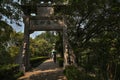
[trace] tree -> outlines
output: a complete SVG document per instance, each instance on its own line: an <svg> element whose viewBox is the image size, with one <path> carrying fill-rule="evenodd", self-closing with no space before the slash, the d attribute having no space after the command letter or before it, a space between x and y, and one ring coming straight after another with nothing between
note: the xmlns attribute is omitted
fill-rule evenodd
<svg viewBox="0 0 120 80"><path fill-rule="evenodd" d="M77 58L77 62L79 66L83 66L84 70L85 68L87 73L90 70L95 71L96 67L100 72L100 73L95 75L97 75L101 77L98 78L104 79L108 79L112 80L115 79L117 80L119 77L114 74L119 73L115 71L119 70L118 66L113 66L114 64L119 65L119 57L118 59L119 53L119 49L117 46L119 43L119 39L120 19L120 4L118 1L118 0L84 0L86 1L80 0L69 0L69 5L61 7L57 7L56 10L60 15L64 15L64 19L68 27L68 31L67 32L69 41L74 51ZM103 75L101 76L99 75ZM118 56L115 56L116 55ZM90 65L87 65L88 64Z"/></svg>
<svg viewBox="0 0 120 80"><path fill-rule="evenodd" d="M13 0L0 0L0 35L1 33L0 38L0 53L1 57L0 60L1 58L0 62L1 60L0 64L6 64L11 63L11 57L8 50L9 45L9 41L11 37L10 36L13 31L12 27L8 24L10 24L15 23L20 26L19 22L21 21L21 16L20 16L22 11L21 10L18 2L16 2Z"/></svg>
<svg viewBox="0 0 120 80"><path fill-rule="evenodd" d="M56 42L56 36L57 36L55 32L51 31L47 31L43 33L41 33L41 35L36 36L35 40L36 39L39 40L40 39L44 39L50 43L52 44Z"/></svg>
<svg viewBox="0 0 120 80"><path fill-rule="evenodd" d="M29 52L33 52L30 54L33 56L49 56L53 47L53 43L57 42L56 41L56 37L53 32L46 32L42 33L35 38L36 39L31 39L30 41L31 45L30 46L31 50L30 48L31 51Z"/></svg>
<svg viewBox="0 0 120 80"><path fill-rule="evenodd" d="M9 63L10 54L8 53L7 49L8 45L7 42L10 38L10 34L12 31L12 30L11 26L10 26L3 21L0 21L0 35L1 33L0 38L0 57L1 61L0 59L0 65L7 63Z"/></svg>
<svg viewBox="0 0 120 80"><path fill-rule="evenodd" d="M9 46L8 49L10 56L11 54L12 61L13 63L18 62L17 59L18 61L18 57L20 57L20 52L22 45L23 37L23 33L19 32L17 32L14 31L10 34L10 38L8 42Z"/></svg>

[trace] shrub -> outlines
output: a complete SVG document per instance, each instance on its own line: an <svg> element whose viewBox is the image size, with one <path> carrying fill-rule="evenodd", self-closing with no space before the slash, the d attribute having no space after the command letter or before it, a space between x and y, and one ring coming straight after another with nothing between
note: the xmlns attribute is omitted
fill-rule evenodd
<svg viewBox="0 0 120 80"><path fill-rule="evenodd" d="M57 60L59 64L60 67L64 67L63 66L64 59L60 57L58 57Z"/></svg>
<svg viewBox="0 0 120 80"><path fill-rule="evenodd" d="M30 59L30 63L32 67L36 67L46 60L47 59L49 58L47 57L35 57Z"/></svg>
<svg viewBox="0 0 120 80"><path fill-rule="evenodd" d="M17 64L9 64L7 65L0 65L0 79L5 80L15 80L19 77L23 75L23 73L19 71L19 65Z"/></svg>
<svg viewBox="0 0 120 80"><path fill-rule="evenodd" d="M64 73L66 76L68 80L96 80L94 79L92 78L94 77L89 76L87 73L79 71L77 68L78 67L72 66L67 66L64 71Z"/></svg>

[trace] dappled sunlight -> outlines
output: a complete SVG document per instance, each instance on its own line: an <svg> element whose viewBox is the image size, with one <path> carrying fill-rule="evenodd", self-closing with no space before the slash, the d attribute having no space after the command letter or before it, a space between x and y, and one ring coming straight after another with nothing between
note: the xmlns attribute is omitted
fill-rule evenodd
<svg viewBox="0 0 120 80"><path fill-rule="evenodd" d="M54 63L52 59L50 59L46 61L42 64L36 68L34 69L30 72L26 72L25 74L26 75L18 79L21 80L27 79L34 80L66 80L65 76L63 74L63 69L58 66L58 63Z"/></svg>
<svg viewBox="0 0 120 80"><path fill-rule="evenodd" d="M54 63L52 59L50 59L44 62L46 64L41 64L41 65L34 69L33 70L33 71L40 70L44 71L45 70L51 70L55 69L59 67L58 64L59 63ZM53 65L54 65L54 66L53 67ZM45 67L42 67L43 66ZM49 66L49 67L48 68L48 66Z"/></svg>

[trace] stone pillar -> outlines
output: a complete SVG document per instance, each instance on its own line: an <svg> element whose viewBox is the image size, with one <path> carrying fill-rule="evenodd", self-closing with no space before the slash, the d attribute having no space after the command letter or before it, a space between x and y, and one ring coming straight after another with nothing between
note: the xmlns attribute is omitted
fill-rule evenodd
<svg viewBox="0 0 120 80"><path fill-rule="evenodd" d="M30 67L30 62L29 57L30 59L29 46L29 37L30 33L29 35L29 29L30 23L29 16L24 16L24 35L23 46L22 55L22 59L21 68L23 72L28 71L28 70Z"/></svg>
<svg viewBox="0 0 120 80"><path fill-rule="evenodd" d="M30 67L30 59L29 46L29 38L30 36L29 31L30 23L29 16L27 16L25 17L25 21L24 34L24 42L26 45L25 51L26 49L25 54L25 65L27 71Z"/></svg>
<svg viewBox="0 0 120 80"><path fill-rule="evenodd" d="M73 51L71 46L70 45L68 41L67 30L67 28L65 26L63 29L63 44L64 58L64 67L70 65L76 65L75 60L76 58Z"/></svg>
<svg viewBox="0 0 120 80"><path fill-rule="evenodd" d="M67 38L67 30L65 26L63 29L63 47L64 59L64 68L67 64L68 66L68 59L67 61L68 57L68 51Z"/></svg>

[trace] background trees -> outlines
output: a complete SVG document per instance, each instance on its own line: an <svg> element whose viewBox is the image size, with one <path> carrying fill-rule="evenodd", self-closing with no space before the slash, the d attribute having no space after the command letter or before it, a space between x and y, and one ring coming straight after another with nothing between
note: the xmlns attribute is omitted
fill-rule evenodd
<svg viewBox="0 0 120 80"><path fill-rule="evenodd" d="M9 61L10 54L8 53L7 49L8 45L7 42L10 38L10 34L12 31L12 30L11 26L10 26L4 22L2 21L0 21L0 29L1 27L0 32L0 57L1 61L0 59L0 64L8 63ZM5 59L5 60L4 61L4 59Z"/></svg>
<svg viewBox="0 0 120 80"><path fill-rule="evenodd" d="M52 48L53 48L53 45L56 41L57 34L56 36L55 32L51 32L45 31L47 32L44 32L39 35L34 39L29 40L31 41L30 44L30 51L31 49L30 53L31 51L31 56L50 56Z"/></svg>
<svg viewBox="0 0 120 80"><path fill-rule="evenodd" d="M68 5L62 5L62 7L56 6L55 7L56 16L61 16L62 14L62 17L67 25L67 33L69 42L73 49L76 56L76 61L78 65L79 66L83 67L83 68L86 72L87 73L94 73L95 77L96 78L102 80L117 80L119 79L119 75L120 67L119 69L120 63L120 56L119 51L120 53L120 46L119 48L120 42L120 1L118 0L68 0L60 0L60 2L68 1ZM16 46L16 42L18 46L20 42L21 44L21 38L16 35L12 29L7 23L5 20L2 20L2 17L5 16L13 22L16 22L17 25L20 19L21 20L19 16L20 16L21 11L19 8L19 3L15 2L12 0L1 0L0 3L0 31L0 58L1 64L7 63L10 61L6 61L11 57L8 56L15 56L16 54L14 50L15 50L19 47ZM34 39L31 39L31 44L30 48L32 56L47 55L50 51L52 47L52 44L56 42L56 37L51 32L47 32L42 34ZM60 44L62 41L61 42L61 37L57 37L58 41L55 43L59 44L57 47L60 52L62 49ZM10 44L9 40L13 41L14 46L8 48L10 49L8 50L7 51L8 43ZM22 4L23 3L27 2L24 0L22 0ZM9 50L10 54L7 54ZM6 57L3 57L5 53ZM59 34L60 36L63 34ZM17 39L18 41L15 40Z"/></svg>
<svg viewBox="0 0 120 80"><path fill-rule="evenodd" d="M64 15L64 18L67 24L68 28L68 35L69 41L73 49L75 54L77 57L77 61L78 65L83 67L86 71L87 73L91 72L95 72L96 73L95 75L100 77L98 78L102 80L104 79L108 80L106 79L117 80L118 78L118 76L116 76L117 71L119 70L118 66L120 61L118 56L120 56L119 53L119 39L120 19L120 12L119 14L120 8L120 4L118 1L118 0L84 0L86 1L80 0L69 0L69 6L65 6L63 10L63 8L59 10L60 12L60 14Z"/></svg>
<svg viewBox="0 0 120 80"><path fill-rule="evenodd" d="M13 0L0 0L0 56L1 54L0 58L1 56L0 60L1 58L0 62L1 60L0 65L3 64L5 64L12 63L11 58L11 53L9 53L9 48L12 46L10 45L11 37L12 33L14 32L11 26L9 25L13 23L14 23L20 26L20 24L19 24L21 21L21 13L22 11L20 9L19 3Z"/></svg>

